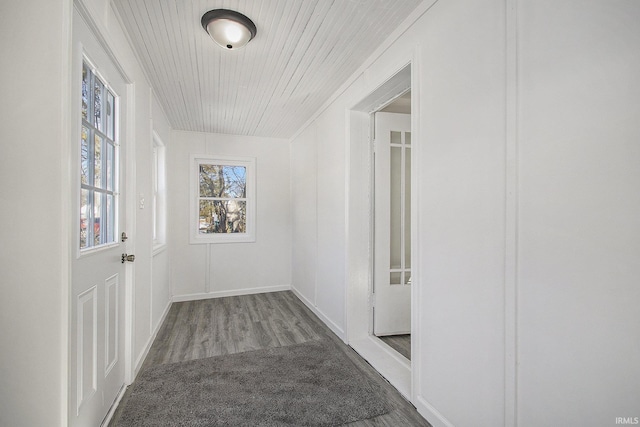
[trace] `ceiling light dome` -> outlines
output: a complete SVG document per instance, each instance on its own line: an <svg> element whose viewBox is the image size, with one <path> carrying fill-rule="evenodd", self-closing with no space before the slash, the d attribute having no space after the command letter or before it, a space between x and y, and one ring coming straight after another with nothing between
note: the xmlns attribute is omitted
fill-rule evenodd
<svg viewBox="0 0 640 427"><path fill-rule="evenodd" d="M224 9L216 9L207 12L202 16L201 23L203 27L215 42L222 47L229 50L235 50L243 47L252 39L256 36L257 32L255 24L246 16L236 11Z"/></svg>

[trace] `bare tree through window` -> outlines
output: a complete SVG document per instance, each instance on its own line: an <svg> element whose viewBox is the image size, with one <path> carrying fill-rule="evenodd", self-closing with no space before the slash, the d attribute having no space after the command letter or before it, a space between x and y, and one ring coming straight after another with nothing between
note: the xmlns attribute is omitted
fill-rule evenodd
<svg viewBox="0 0 640 427"><path fill-rule="evenodd" d="M200 164L199 177L199 230L200 234L219 233L246 233L247 229L246 170L244 166L208 164Z"/></svg>

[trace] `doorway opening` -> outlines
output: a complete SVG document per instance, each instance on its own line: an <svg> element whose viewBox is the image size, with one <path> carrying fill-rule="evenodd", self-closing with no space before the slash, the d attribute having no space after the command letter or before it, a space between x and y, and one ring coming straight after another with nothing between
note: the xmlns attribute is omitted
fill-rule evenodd
<svg viewBox="0 0 640 427"><path fill-rule="evenodd" d="M411 151L417 138L411 117L413 106L417 105L416 93L412 89L412 72L411 61L407 61L349 110L348 238L347 332L348 343L408 399L412 401L412 381L411 356L416 359L416 343L407 336L416 333L414 320L417 314L413 302L413 294L416 287L416 277L411 265L412 252L412 236L416 230L411 226L415 216L411 204L411 183L415 180L411 160ZM399 339L404 341L404 351L393 347Z"/></svg>
<svg viewBox="0 0 640 427"><path fill-rule="evenodd" d="M372 322L373 334L410 361L411 357L411 161L411 91L409 90L372 115L374 123L374 164L373 169L374 181L373 196L374 202L373 251Z"/></svg>

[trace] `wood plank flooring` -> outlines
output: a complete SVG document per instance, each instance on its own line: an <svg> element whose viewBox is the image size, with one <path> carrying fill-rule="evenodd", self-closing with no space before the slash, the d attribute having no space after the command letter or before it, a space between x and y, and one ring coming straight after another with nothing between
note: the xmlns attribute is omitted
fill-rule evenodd
<svg viewBox="0 0 640 427"><path fill-rule="evenodd" d="M380 339L386 344L411 361L411 334L405 334L403 335L394 335L377 337Z"/></svg>
<svg viewBox="0 0 640 427"><path fill-rule="evenodd" d="M327 338L333 340L344 353L372 380L380 384L393 410L382 416L349 424L354 427L391 426L431 426L417 412L415 408L407 401L359 355L343 342L325 325L290 291L173 303L141 369L160 364L183 361L273 347L287 346ZM115 427L128 398L129 390L124 396L109 425Z"/></svg>

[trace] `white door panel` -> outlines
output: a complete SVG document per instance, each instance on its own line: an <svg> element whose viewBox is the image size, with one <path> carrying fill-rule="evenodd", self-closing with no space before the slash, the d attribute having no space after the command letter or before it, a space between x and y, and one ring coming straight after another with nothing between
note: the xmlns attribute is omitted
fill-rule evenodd
<svg viewBox="0 0 640 427"><path fill-rule="evenodd" d="M375 199L374 216L375 220L374 233L374 334L378 336L410 333L411 269L410 210L411 142L411 119L409 114L385 113L375 113L375 144L374 177Z"/></svg>
<svg viewBox="0 0 640 427"><path fill-rule="evenodd" d="M127 252L127 243L121 242L120 235L126 222L125 189L125 142L127 86L117 68L75 9L73 19L73 51L72 92L73 106L71 123L73 139L70 143L74 169L72 191L74 203L72 222L72 246L77 254L72 260L71 299L69 393L69 425L74 426L98 426L104 419L123 386L125 376L124 327L126 272L127 265L122 262L122 254Z"/></svg>

